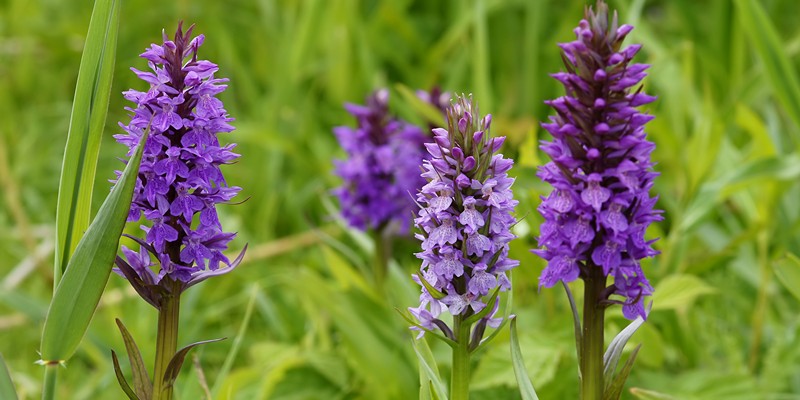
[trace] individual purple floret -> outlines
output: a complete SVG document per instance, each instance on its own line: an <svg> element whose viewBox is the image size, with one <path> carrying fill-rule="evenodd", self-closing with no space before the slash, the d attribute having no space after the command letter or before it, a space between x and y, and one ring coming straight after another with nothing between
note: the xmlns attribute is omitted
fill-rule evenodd
<svg viewBox="0 0 800 400"><path fill-rule="evenodd" d="M145 72L132 68L135 74L151 86L146 92L131 90L124 92L124 97L136 104L135 108L126 108L132 117L128 125L120 124L126 133L114 136L118 142L129 146L128 156L132 155L145 130L149 129L128 221L136 221L143 214L150 224L140 226L145 235L144 239L134 238L142 247L138 253L123 246L124 257L117 257L118 273L127 278L143 298L158 308L162 290L176 287L181 291L211 276L223 274L233 269L241 259L241 254L233 263L222 253L236 234L223 232L215 205L230 201L241 188L228 186L220 170L220 165L232 163L239 155L232 151L235 145L221 145L217 137L219 133L234 131L228 115L217 95L225 90L227 79L214 78L219 67L209 61L197 59L197 52L204 40L203 34L191 39L192 26L184 33L180 24L172 41L163 33L163 45L154 44L141 55L152 71ZM158 265L158 273L151 268Z"/></svg>
<svg viewBox="0 0 800 400"><path fill-rule="evenodd" d="M445 310L463 319L482 311L496 291L508 291L511 285L506 272L520 263L508 258L509 242L516 237L510 232L515 220L512 214L516 205L511 189L514 179L508 177L507 172L514 162L497 153L504 141L504 137L493 138L489 132L491 116L481 117L471 97L458 96L447 110L448 129L433 129L433 142L425 144L432 158L424 162L422 175L428 182L416 196L420 207L415 223L421 232L415 236L422 241L422 252L416 254L422 261L420 273L413 275L414 280L423 287L419 307L409 309L422 327L431 330L438 326L446 336L452 336L452 332L438 317ZM498 326L501 320L493 318L498 302L494 301L492 308L483 319L483 325Z"/></svg>
<svg viewBox="0 0 800 400"><path fill-rule="evenodd" d="M334 190L341 203L342 214L351 226L364 230L387 231L402 234L408 232L415 207L412 196L425 182L419 175L419 165L425 157L423 144L426 138L420 128L390 116L388 108L389 91L383 89L377 91L367 98L366 105L346 104L344 108L357 119L357 128L343 126L334 128L334 132L340 144L347 154L347 159L335 161L335 173L344 180L343 186Z"/></svg>
<svg viewBox="0 0 800 400"><path fill-rule="evenodd" d="M655 98L644 93L640 84L649 65L631 62L642 46L635 44L621 49L622 41L633 28L629 25L618 26L616 15L609 21L607 6L599 3L597 14L590 9L575 31L578 40L560 45L566 71L551 75L565 86L566 95L547 102L557 114L541 125L555 138L552 142L542 142L541 148L553 160L539 169L538 176L553 187L553 191L544 199L538 210L545 218L538 240L539 250L533 251L549 262L540 277L540 286L551 287L559 281L569 282L578 278L587 279L593 269L602 268L602 277L613 277L613 284L604 292L624 297L623 301L605 300L612 303L622 303L625 318L646 317L643 298L652 294L653 289L642 272L639 260L658 254L644 237L647 226L654 221L662 220L661 211L653 209L657 199L649 194L656 176L650 157L654 144L646 140L644 125L654 117L641 112L636 107L653 102Z"/></svg>

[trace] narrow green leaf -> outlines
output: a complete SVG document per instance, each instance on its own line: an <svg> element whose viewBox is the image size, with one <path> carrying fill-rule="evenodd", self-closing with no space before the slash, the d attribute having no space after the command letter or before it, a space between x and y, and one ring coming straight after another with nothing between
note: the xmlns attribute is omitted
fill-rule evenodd
<svg viewBox="0 0 800 400"><path fill-rule="evenodd" d="M222 341L227 338L218 338L209 340L201 341L190 344L178 350L169 363L164 373L164 377L163 378L165 383L164 387L167 388L172 386L177 378L186 356L193 348L204 344Z"/></svg>
<svg viewBox="0 0 800 400"><path fill-rule="evenodd" d="M786 256L774 262L773 267L778 278L778 279L797 300L800 301L800 258L790 252Z"/></svg>
<svg viewBox="0 0 800 400"><path fill-rule="evenodd" d="M478 345L478 347L472 350L474 354L481 353L484 349L488 348L488 344L497 337L502 330L509 321L511 316L511 310L513 303L513 291L508 291L507 294L504 307L502 321L498 327L487 337L482 340ZM513 273L508 273L509 283L513 283Z"/></svg>
<svg viewBox="0 0 800 400"><path fill-rule="evenodd" d="M112 349L111 353L115 374L119 383L120 387L130 400L142 400L137 395L131 388L124 376L121 369L118 358L115 352Z"/></svg>
<svg viewBox="0 0 800 400"><path fill-rule="evenodd" d="M763 182L765 179L785 181L791 181L796 179L800 174L800 156L793 154L793 155L782 157L768 157L756 160L745 165L729 178L728 185L741 185L746 186L750 184Z"/></svg>
<svg viewBox="0 0 800 400"><path fill-rule="evenodd" d="M637 355L642 346L640 343L633 351L623 367L613 380L610 385L608 385L604 392L603 400L619 400L626 381L630 373Z"/></svg>
<svg viewBox="0 0 800 400"><path fill-rule="evenodd" d="M107 114L115 61L120 10L120 2L116 0L96 0L94 6L80 65L60 179L57 209L54 274L56 287L83 233L89 225L91 200L100 145Z"/></svg>
<svg viewBox="0 0 800 400"><path fill-rule="evenodd" d="M0 398L5 399L11 400L15 400L18 398L8 369L1 353L0 355Z"/></svg>
<svg viewBox="0 0 800 400"><path fill-rule="evenodd" d="M419 392L419 400L431 400L434 398L433 391L433 386L432 382L428 379L423 369L424 368L419 368L420 391Z"/></svg>
<svg viewBox="0 0 800 400"><path fill-rule="evenodd" d="M418 323L412 317L408 315L404 312L397 308L395 309L401 316L407 322L411 325L425 332L442 341L452 348L453 348L457 345L455 341L447 337L432 330L426 328L422 326Z"/></svg>
<svg viewBox="0 0 800 400"><path fill-rule="evenodd" d="M514 371L520 391L523 400L538 400L538 397L531 381L523 360L522 354L519 343L519 340L516 327L516 318L512 318L510 325L510 338L511 354Z"/></svg>
<svg viewBox="0 0 800 400"><path fill-rule="evenodd" d="M143 400L148 400L152 398L152 389L153 385L151 381L139 350L133 338L120 319L115 319L117 325L123 338L131 367L133 378L133 383L135 391L138 397Z"/></svg>
<svg viewBox="0 0 800 400"><path fill-rule="evenodd" d="M477 313L469 317L463 321L463 326L470 326L478 321L483 318L489 315L489 313L493 311L496 302L499 301L499 295L500 287L497 287L492 294L488 301L486 301L487 306Z"/></svg>
<svg viewBox="0 0 800 400"><path fill-rule="evenodd" d="M755 0L736 0L737 13L742 24L757 52L761 60L769 82L776 96L796 126L800 128L800 86L796 72L774 25L760 3Z"/></svg>
<svg viewBox="0 0 800 400"><path fill-rule="evenodd" d="M604 379L606 391L607 391L612 383L613 375L617 368L619 360L621 356L625 346L634 333L641 327L645 320L640 316L633 321L616 336L611 342L604 355L603 361L604 363Z"/></svg>
<svg viewBox="0 0 800 400"><path fill-rule="evenodd" d="M446 295L438 290L429 283L422 275L423 274L419 274L418 277L420 281L431 296L435 299L440 300L447 296Z"/></svg>
<svg viewBox="0 0 800 400"><path fill-rule="evenodd" d="M233 364L243 341L252 316L256 301L261 292L258 285L254 284L251 290L251 294L248 301L243 318L236 336L234 338L230 349L216 377L216 382L212 390L216 398L219 393L221 383L225 381L233 367Z"/></svg>
<svg viewBox="0 0 800 400"><path fill-rule="evenodd" d="M442 127L445 126L444 116L442 112L431 104L419 98L411 89L404 85L396 83L395 88L405 102L409 104L413 110L426 120L434 125Z"/></svg>
<svg viewBox="0 0 800 400"><path fill-rule="evenodd" d="M800 176L800 156L794 155L779 157L765 157L744 164L739 168L727 174L718 180L703 184L697 194L687 207L679 226L681 232L689 231L699 224L702 219L713 210L715 206L738 191L752 186L753 183L762 183L766 181L794 181Z"/></svg>
<svg viewBox="0 0 800 400"><path fill-rule="evenodd" d="M105 200L96 217L83 236L69 262L69 266L57 288L48 310L42 334L41 357L46 362L59 362L67 360L75 351L87 329L108 280L119 245L119 241L128 215L142 154L143 145L149 133L145 132L135 152L115 186Z"/></svg>
<svg viewBox="0 0 800 400"><path fill-rule="evenodd" d="M650 390L643 389L639 388L631 388L630 393L634 395L637 399L644 400L676 400L676 398L672 396L662 393Z"/></svg>
<svg viewBox="0 0 800 400"><path fill-rule="evenodd" d="M434 397L443 400L447 400L448 398L447 391L438 371L435 360L426 341L423 339L420 340L412 339L412 344L420 364L420 368L427 378L427 382L421 382L422 386L429 383Z"/></svg>
<svg viewBox="0 0 800 400"><path fill-rule="evenodd" d="M708 284L699 277L692 275L672 275L663 279L656 287L652 298L655 305L655 310L682 309L690 306L698 297L709 294L716 293L716 289Z"/></svg>
<svg viewBox="0 0 800 400"><path fill-rule="evenodd" d="M576 349L578 357L580 358L581 351L582 335L582 331L580 319L575 301L571 291L567 283L564 283L562 279L561 283L565 290L570 306L573 318L574 333L576 345ZM580 367L578 371L580 378Z"/></svg>

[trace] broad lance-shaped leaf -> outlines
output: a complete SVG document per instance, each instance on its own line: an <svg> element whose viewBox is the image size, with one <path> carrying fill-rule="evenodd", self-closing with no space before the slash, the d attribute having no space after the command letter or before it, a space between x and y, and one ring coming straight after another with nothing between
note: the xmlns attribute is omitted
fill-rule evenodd
<svg viewBox="0 0 800 400"><path fill-rule="evenodd" d="M152 398L152 390L153 386L148 374L139 350L132 336L121 321L122 320L115 319L123 339L130 362L133 378L134 391L139 399L144 400L148 400Z"/></svg>
<svg viewBox="0 0 800 400"><path fill-rule="evenodd" d="M57 216L55 250L54 278L56 287L83 233L89 225L91 200L101 140L106 120L114 69L120 10L120 0L96 0L93 10L79 69L65 151L62 165L56 214Z"/></svg>
<svg viewBox="0 0 800 400"><path fill-rule="evenodd" d="M164 387L167 388L172 386L177 378L186 356L194 347L205 344L224 340L227 338L218 338L216 339L206 340L190 344L178 350L169 363L164 373L163 379L165 383Z"/></svg>
<svg viewBox="0 0 800 400"><path fill-rule="evenodd" d="M15 400L18 398L12 381L7 367L4 359L0 353L0 398L8 400Z"/></svg>
<svg viewBox="0 0 800 400"><path fill-rule="evenodd" d="M538 397L530 380L529 375L525 366L520 347L516 326L516 318L512 317L510 325L510 341L512 361L514 371L518 384L521 395L523 400L538 400Z"/></svg>
<svg viewBox="0 0 800 400"><path fill-rule="evenodd" d="M613 339L604 355L604 379L606 391L608 391L613 382L612 379L616 370L621 355L626 344L633 334L641 327L644 322L644 320L640 315L625 328Z"/></svg>
<svg viewBox="0 0 800 400"><path fill-rule="evenodd" d="M120 366L118 358L115 352L112 350L111 352L113 365L116 376L121 388L130 400L146 400L144 399L140 399L137 395L132 389L125 378Z"/></svg>
<svg viewBox="0 0 800 400"><path fill-rule="evenodd" d="M119 241L128 215L142 154L143 144L148 136L146 131L136 150L118 181L102 205L96 217L83 236L69 262L69 266L57 288L48 310L43 330L41 350L42 361L46 363L61 362L65 361L73 354L86 331L108 280L119 245Z"/></svg>

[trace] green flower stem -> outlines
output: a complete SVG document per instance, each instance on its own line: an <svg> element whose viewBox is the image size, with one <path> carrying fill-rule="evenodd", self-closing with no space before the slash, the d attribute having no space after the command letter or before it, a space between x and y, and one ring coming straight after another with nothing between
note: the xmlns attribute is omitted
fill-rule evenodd
<svg viewBox="0 0 800 400"><path fill-rule="evenodd" d="M177 342L180 302L180 294L165 296L159 312L157 332L156 357L153 379L154 383L153 395L155 400L171 400L173 391L171 386L167 388L164 379L164 375L171 360L177 351ZM172 293L179 293L178 283L174 282L174 287Z"/></svg>
<svg viewBox="0 0 800 400"><path fill-rule="evenodd" d="M375 261L373 266L374 272L375 283L378 290L383 291L384 289L386 277L388 274L388 269L389 259L391 256L391 239L385 234L383 228L375 230L374 234L375 256Z"/></svg>
<svg viewBox="0 0 800 400"><path fill-rule="evenodd" d="M464 324L462 315L456 315L453 322L454 330L454 335L457 339L457 343L453 350L453 356L451 376L451 391L450 400L469 400L470 368L470 352L468 347L470 339L470 325Z"/></svg>
<svg viewBox="0 0 800 400"><path fill-rule="evenodd" d="M45 364L44 384L43 382L42 400L51 400L55 398L55 391L57 378L57 374L59 366L59 362L49 362Z"/></svg>
<svg viewBox="0 0 800 400"><path fill-rule="evenodd" d="M582 376L581 387L581 400L602 400L604 387L603 376L604 334L604 316L605 306L600 303L602 293L605 288L606 279L600 267L589 265L590 276L584 282L584 295L583 330L580 360L580 364Z"/></svg>

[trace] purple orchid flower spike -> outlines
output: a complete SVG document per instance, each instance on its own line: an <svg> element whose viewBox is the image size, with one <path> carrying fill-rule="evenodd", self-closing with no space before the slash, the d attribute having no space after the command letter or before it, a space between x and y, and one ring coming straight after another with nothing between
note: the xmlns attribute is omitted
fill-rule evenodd
<svg viewBox="0 0 800 400"><path fill-rule="evenodd" d="M616 16L609 22L608 7L600 2L596 13L590 9L575 31L577 40L560 44L566 71L551 75L565 86L566 95L547 102L557 113L543 126L553 137L553 142L542 142L541 149L553 160L539 169L538 176L555 188L543 201L539 209L545 220L538 239L539 249L534 252L549 262L540 277L540 286L551 287L560 281L567 283L579 278L585 279L599 270L599 277L612 278L607 293L619 296L624 300L602 299L608 303L621 303L626 319L646 318L643 298L652 294L653 289L640 268L639 260L658 254L651 246L653 242L644 240L644 233L650 223L661 220L661 211L654 208L657 197L651 197L649 191L657 174L650 159L654 144L645 139L644 125L654 117L635 108L653 102L655 98L644 93L640 84L649 66L631 61L641 47L635 44L622 49L622 42L632 29L630 25L617 25Z"/></svg>
<svg viewBox="0 0 800 400"><path fill-rule="evenodd" d="M636 108L651 103L656 98L643 93L641 83L649 66L632 62L642 46L636 44L622 47L622 43L633 28L629 25L618 25L616 12L611 16L607 4L598 0L596 8L586 7L585 17L574 31L577 40L560 44L565 71L551 75L565 87L565 96L546 102L556 113L542 127L552 135L554 141L542 143L541 148L552 160L540 168L538 176L554 188L537 209L544 218L535 253L548 262L539 279L540 286L551 287L559 282L564 283L573 310L581 380L581 399L617 399L630 368L609 380L608 371L614 372L617 363L607 364L605 360L618 360L625 343L647 317L648 309L644 307L644 299L654 291L642 270L640 260L659 254L652 247L654 240L644 240L647 225L662 219L661 211L654 208L657 198L649 193L656 175L650 155L656 145L646 139L645 126L654 117ZM604 352L605 309L612 305L621 305L623 315L633 322L611 342L617 345ZM567 283L580 278L583 282L583 311L581 324Z"/></svg>
<svg viewBox="0 0 800 400"><path fill-rule="evenodd" d="M233 131L232 120L216 95L225 90L227 79L216 78L217 65L205 60L198 60L197 53L204 40L203 34L191 39L193 26L184 32L180 24L172 41L164 34L163 45L153 44L140 56L148 61L149 71L142 71L132 68L135 74L150 85L147 91L128 90L123 94L136 105L130 109L131 119L127 125L119 123L126 133L115 136L117 141L128 146L131 153L145 130L149 128L150 133L146 143L134 196L128 221L137 221L143 214L149 223L141 226L144 239L132 237L140 246L139 253L123 247L123 255L117 258L115 271L127 279L144 299L158 309L165 295L175 295L209 277L231 272L241 261L245 250L232 262L223 253L236 234L224 232L217 216L216 204L229 202L241 188L227 185L219 166L233 162L240 156L232 151L236 145L221 145L218 139L219 134Z"/></svg>
<svg viewBox="0 0 800 400"><path fill-rule="evenodd" d="M445 324L437 318L444 311L465 319L480 312L488 305L493 309L482 319L495 325L497 320L493 319L497 304L495 292L510 290L510 282L505 273L520 263L508 258L508 243L516 237L510 232L515 220L513 214L516 204L511 189L514 179L506 175L514 162L496 153L503 139L489 136L491 116L481 117L471 97L458 96L447 110L448 129L438 128L433 130L433 142L425 144L432 158L424 162L422 175L428 182L417 195L417 201L421 208L414 223L422 231L416 235L421 241L422 252L416 254L422 261L420 273L412 276L421 287L420 307L408 309L416 317L420 324L411 328L424 333L423 329L432 330ZM442 330L446 336L451 330Z"/></svg>
<svg viewBox="0 0 800 400"><path fill-rule="evenodd" d="M499 292L512 289L507 272L518 265L518 261L508 258L509 242L516 237L510 230L516 221L513 215L516 205L511 188L514 181L507 173L514 162L497 153L505 138L490 136L491 115L482 118L471 96L457 96L446 110L447 128L433 128L433 141L425 145L432 158L423 162L421 175L428 181L416 195L420 209L414 223L421 231L415 235L421 242L422 251L415 255L422 260L419 272L411 277L421 288L419 307L410 307L412 330L419 331L418 339L427 332L449 344L453 350L450 387L451 399L462 400L469 398L470 355L490 338L483 338L487 326L497 329L504 320L496 316L499 306ZM451 326L439 317L445 311L453 316Z"/></svg>
<svg viewBox="0 0 800 400"><path fill-rule="evenodd" d="M357 119L357 128L342 126L334 128L334 133L349 158L335 161L335 173L344 180L342 186L334 190L334 194L339 198L343 216L351 226L362 230L389 231L393 234L402 235L408 232L415 207L410 193L415 193L425 182L419 175L419 165L425 157L423 143L427 139L420 128L391 116L388 109L389 91L381 88L367 98L366 105L345 104L347 111Z"/></svg>

